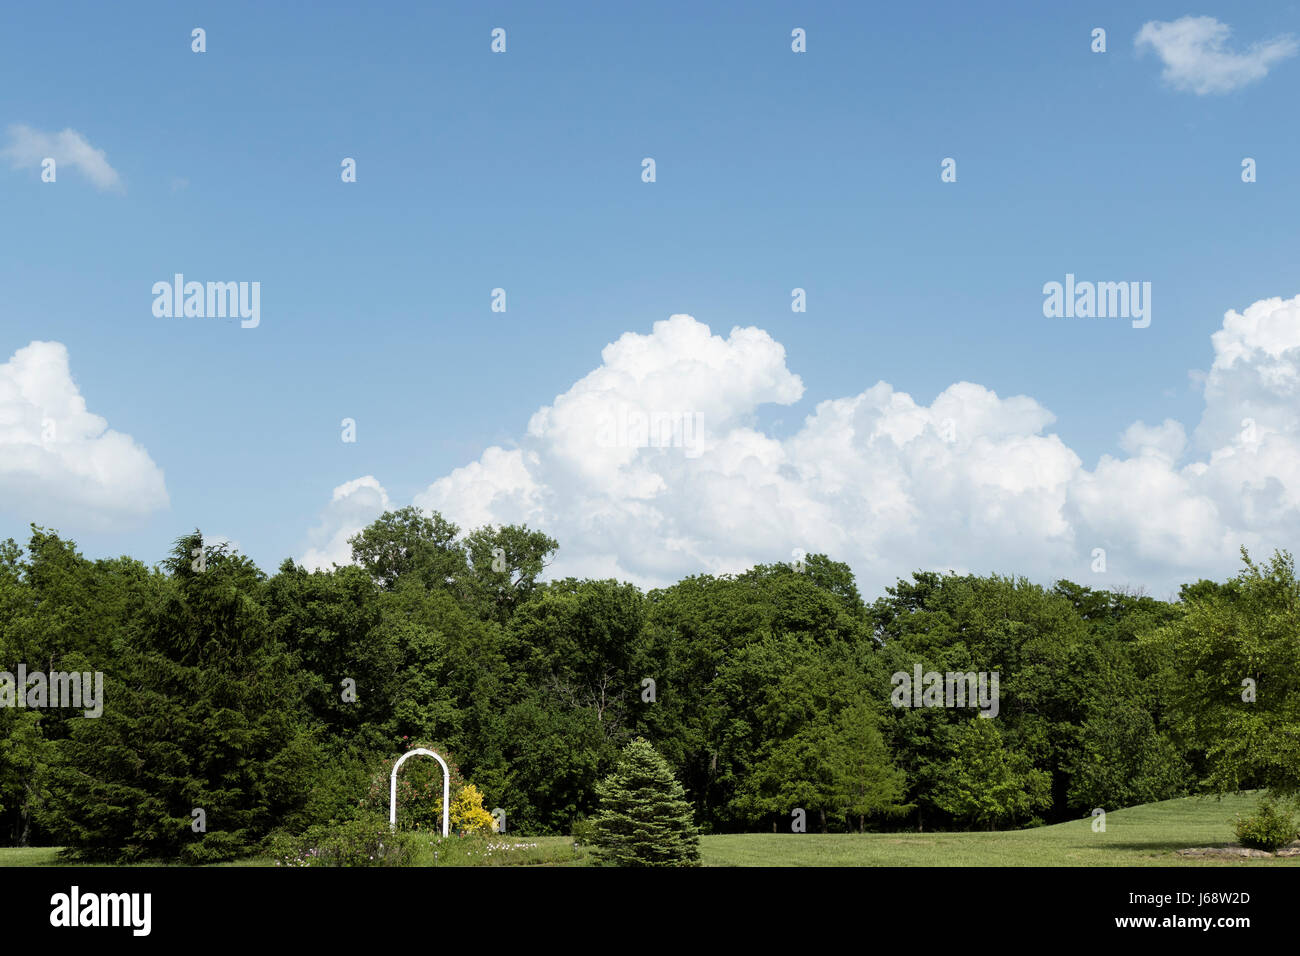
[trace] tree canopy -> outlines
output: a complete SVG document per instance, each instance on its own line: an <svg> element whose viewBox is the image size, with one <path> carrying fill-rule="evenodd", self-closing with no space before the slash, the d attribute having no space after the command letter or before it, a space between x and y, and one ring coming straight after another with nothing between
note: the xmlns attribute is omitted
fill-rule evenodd
<svg viewBox="0 0 1300 956"><path fill-rule="evenodd" d="M28 543L0 542L0 704L7 672L102 672L105 706L97 718L69 708L0 706L0 829L9 843L58 843L94 857L214 860L252 851L275 829L296 830L374 810L376 775L416 740L432 740L456 755L458 786L473 784L486 810L503 809L515 833L562 834L600 808L602 788L640 738L667 770L702 833L787 828L796 810L822 830L1018 827L1187 794L1264 787L1284 796L1300 792L1300 591L1289 554L1251 561L1230 582L1190 582L1172 602L1061 581L1049 586L1014 577L918 572L867 603L847 566L823 554L728 575L696 575L652 591L614 580L543 579L559 544L540 531L516 525L463 531L439 515L407 508L385 514L351 539L355 564L312 572L288 559L269 578L246 558L188 533L153 567L128 557L90 560L52 530L33 526ZM967 705L893 706L891 688L897 675L998 676L997 714Z"/></svg>

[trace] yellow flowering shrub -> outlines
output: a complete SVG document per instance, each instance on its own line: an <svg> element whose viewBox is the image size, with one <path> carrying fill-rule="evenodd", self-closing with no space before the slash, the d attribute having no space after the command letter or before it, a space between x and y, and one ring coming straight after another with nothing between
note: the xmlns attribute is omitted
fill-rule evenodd
<svg viewBox="0 0 1300 956"><path fill-rule="evenodd" d="M450 829L456 832L492 834L496 829L494 817L483 806L483 795L473 784L466 784L453 799L450 808Z"/></svg>

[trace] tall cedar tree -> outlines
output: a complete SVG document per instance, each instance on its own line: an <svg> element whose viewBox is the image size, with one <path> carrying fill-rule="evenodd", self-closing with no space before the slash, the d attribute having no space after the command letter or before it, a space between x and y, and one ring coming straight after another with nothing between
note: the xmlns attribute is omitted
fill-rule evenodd
<svg viewBox="0 0 1300 956"><path fill-rule="evenodd" d="M164 565L169 574L137 634L129 636L117 667L106 676L102 717L76 721L47 782L49 824L64 843L86 857L119 859L176 858L195 863L226 859L248 852L274 826L297 824L319 766L318 751L303 722L302 690L290 656L270 636L266 614L258 599L262 576L251 561L217 547L197 557L203 541L198 533L181 539Z"/></svg>
<svg viewBox="0 0 1300 956"><path fill-rule="evenodd" d="M600 809L593 819L593 843L601 860L609 864L624 866L672 866L695 865L699 863L699 836L685 792L662 756L643 738L637 737L624 748L614 773L596 787L600 800Z"/></svg>

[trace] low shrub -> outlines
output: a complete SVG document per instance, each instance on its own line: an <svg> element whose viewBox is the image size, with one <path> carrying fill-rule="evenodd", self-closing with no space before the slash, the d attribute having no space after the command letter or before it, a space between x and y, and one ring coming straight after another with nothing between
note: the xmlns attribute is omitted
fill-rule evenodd
<svg viewBox="0 0 1300 956"><path fill-rule="evenodd" d="M390 832L387 820L380 817L367 815L353 820L325 825L315 825L299 835L278 834L269 841L268 851L276 866L410 866L415 858L419 840L413 833Z"/></svg>
<svg viewBox="0 0 1300 956"><path fill-rule="evenodd" d="M1293 813L1271 797L1266 797L1261 800L1256 812L1244 818L1238 816L1236 824L1236 835L1239 842L1245 847L1273 852L1297 839L1298 829Z"/></svg>
<svg viewBox="0 0 1300 956"><path fill-rule="evenodd" d="M455 797L449 808L449 824L451 829L459 833L489 835L496 832L496 823L494 817L483 806L483 796L474 784L467 783Z"/></svg>
<svg viewBox="0 0 1300 956"><path fill-rule="evenodd" d="M246 830L233 833L216 831L204 835L202 839L182 847L180 851L180 860L187 865L204 865L233 860L248 853L249 847Z"/></svg>
<svg viewBox="0 0 1300 956"><path fill-rule="evenodd" d="M573 823L571 829L571 835L576 846L590 846L594 843L595 831L594 822L588 817L579 817Z"/></svg>

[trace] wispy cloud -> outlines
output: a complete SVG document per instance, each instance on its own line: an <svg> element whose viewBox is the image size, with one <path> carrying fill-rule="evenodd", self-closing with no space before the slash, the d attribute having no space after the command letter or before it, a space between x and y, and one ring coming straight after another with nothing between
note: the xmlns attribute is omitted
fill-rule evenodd
<svg viewBox="0 0 1300 956"><path fill-rule="evenodd" d="M103 150L93 147L80 132L67 128L57 133L49 133L20 124L8 126L9 142L0 155L9 161L15 169L39 167L45 158L54 158L59 170L75 168L100 190L107 191L124 192L125 188L118 173L109 163Z"/></svg>
<svg viewBox="0 0 1300 956"><path fill-rule="evenodd" d="M1298 47L1295 38L1289 35L1281 35L1254 44L1241 53L1225 48L1232 28L1212 17L1187 16L1170 22L1154 21L1145 23L1135 38L1136 49L1152 48L1164 63L1162 78L1173 88L1201 95L1230 92L1262 79L1273 65L1296 54Z"/></svg>

